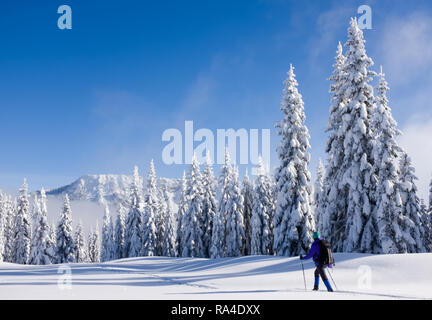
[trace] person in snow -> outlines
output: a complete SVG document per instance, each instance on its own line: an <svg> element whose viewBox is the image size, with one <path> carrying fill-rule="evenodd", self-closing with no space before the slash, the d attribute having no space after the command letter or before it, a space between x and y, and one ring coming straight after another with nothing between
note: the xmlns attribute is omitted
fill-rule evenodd
<svg viewBox="0 0 432 320"><path fill-rule="evenodd" d="M319 287L319 280L320 276L329 292L333 292L333 290L325 272L325 267L332 267L332 263L327 265L322 263L321 257L323 253L321 251L321 246L320 241L321 241L319 232L313 232L313 237L314 241L308 254L305 256L300 255L300 260L306 260L312 258L315 263L316 267L314 274L315 278L314 286L313 291L317 291Z"/></svg>

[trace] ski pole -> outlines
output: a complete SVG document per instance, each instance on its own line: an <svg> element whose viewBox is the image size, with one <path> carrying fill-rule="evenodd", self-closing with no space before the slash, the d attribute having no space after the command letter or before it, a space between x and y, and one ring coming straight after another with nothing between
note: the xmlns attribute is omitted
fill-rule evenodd
<svg viewBox="0 0 432 320"><path fill-rule="evenodd" d="M305 276L304 267L302 262L301 260L301 264L303 273L304 283L306 293L307 291L306 280Z"/></svg>
<svg viewBox="0 0 432 320"><path fill-rule="evenodd" d="M328 272L332 281L334 285L336 290L338 290L337 286L332 276L330 271Z"/></svg>

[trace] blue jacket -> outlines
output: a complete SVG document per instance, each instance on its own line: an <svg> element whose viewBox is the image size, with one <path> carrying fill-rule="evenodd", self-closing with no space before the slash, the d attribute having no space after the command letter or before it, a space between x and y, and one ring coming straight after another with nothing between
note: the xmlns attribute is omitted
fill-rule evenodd
<svg viewBox="0 0 432 320"><path fill-rule="evenodd" d="M302 260L306 260L312 258L315 263L316 266L320 266L322 264L319 262L320 250L320 245L319 241L322 240L319 238L317 239L315 239L308 254L302 258ZM330 264L329 267L332 267Z"/></svg>

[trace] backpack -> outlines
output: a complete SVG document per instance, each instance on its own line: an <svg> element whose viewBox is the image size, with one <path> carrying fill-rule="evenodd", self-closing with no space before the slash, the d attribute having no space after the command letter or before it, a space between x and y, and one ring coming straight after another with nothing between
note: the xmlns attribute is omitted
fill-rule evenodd
<svg viewBox="0 0 432 320"><path fill-rule="evenodd" d="M320 247L320 251L319 260L320 264L325 265L333 264L333 266L335 262L334 259L331 249L331 244L327 241L322 239L322 240L319 241Z"/></svg>

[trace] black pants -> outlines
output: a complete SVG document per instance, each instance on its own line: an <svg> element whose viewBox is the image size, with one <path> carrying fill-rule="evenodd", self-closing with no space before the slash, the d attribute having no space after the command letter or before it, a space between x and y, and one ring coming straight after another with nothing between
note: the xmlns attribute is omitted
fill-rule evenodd
<svg viewBox="0 0 432 320"><path fill-rule="evenodd" d="M315 277L317 277L321 276L321 278L324 282L324 280L328 280L327 276L324 269L325 269L325 266L318 265L320 266L317 266L314 273Z"/></svg>

